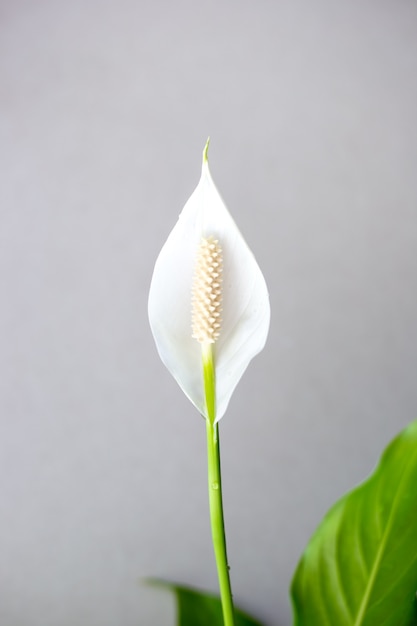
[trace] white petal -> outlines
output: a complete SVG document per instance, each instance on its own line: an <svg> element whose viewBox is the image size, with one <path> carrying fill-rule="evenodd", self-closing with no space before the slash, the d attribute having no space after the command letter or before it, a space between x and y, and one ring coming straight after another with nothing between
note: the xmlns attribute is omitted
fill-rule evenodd
<svg viewBox="0 0 417 626"><path fill-rule="evenodd" d="M189 398L200 412L205 415L201 354L201 346L191 335L191 294L196 253L202 237L213 237L218 240L223 252L223 307L220 337L214 345L217 400L217 421L224 415L232 393L250 361L264 346L269 328L270 310L266 284L254 257L225 206L212 180L206 160L204 161L200 182L185 206L157 259L151 284L148 307L150 324L161 359Z"/></svg>

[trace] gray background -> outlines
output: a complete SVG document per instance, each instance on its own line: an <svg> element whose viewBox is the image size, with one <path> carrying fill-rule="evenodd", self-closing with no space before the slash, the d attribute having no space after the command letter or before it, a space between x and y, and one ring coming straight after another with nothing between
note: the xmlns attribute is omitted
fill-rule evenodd
<svg viewBox="0 0 417 626"><path fill-rule="evenodd" d="M204 424L159 361L147 323L147 295L154 261L180 210L199 180L201 149L211 134L211 169L220 191L262 267L271 293L272 319L268 347L250 366L221 424L226 521L235 600L271 626L290 625L288 588L294 567L311 533L330 504L369 472L389 439L417 414L417 260L417 78L417 3L411 0L210 2L5 0L0 4L1 173L0 204L0 620L3 626L173 626L174 606L170 596L140 584L144 576L164 577L214 590L217 584L208 523Z"/></svg>

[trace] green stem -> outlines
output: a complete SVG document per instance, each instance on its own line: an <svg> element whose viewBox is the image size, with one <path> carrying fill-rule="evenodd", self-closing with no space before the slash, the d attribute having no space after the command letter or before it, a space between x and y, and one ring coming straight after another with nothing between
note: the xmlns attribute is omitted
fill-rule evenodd
<svg viewBox="0 0 417 626"><path fill-rule="evenodd" d="M212 538L217 569L224 622L224 626L234 626L234 613L228 563L227 559L226 542L223 509L220 459L219 434L218 423L215 424L215 370L211 345L203 346L203 362L204 382L207 413L206 424L208 464L208 480L210 515Z"/></svg>

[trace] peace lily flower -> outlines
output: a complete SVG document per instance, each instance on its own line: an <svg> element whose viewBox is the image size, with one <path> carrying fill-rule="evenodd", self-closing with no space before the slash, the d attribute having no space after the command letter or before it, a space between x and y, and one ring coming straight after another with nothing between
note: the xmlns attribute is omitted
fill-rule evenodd
<svg viewBox="0 0 417 626"><path fill-rule="evenodd" d="M160 357L184 392L202 415L216 423L224 414L234 390L250 361L264 346L269 328L270 310L267 288L258 264L221 199L210 174L207 157L208 141L203 152L202 174L198 186L186 204L157 259L151 283L148 307L150 324ZM216 382L211 408L206 396L207 388L204 382L209 376Z"/></svg>
<svg viewBox="0 0 417 626"><path fill-rule="evenodd" d="M266 284L257 263L221 199L210 175L207 157L208 141L203 152L202 174L199 184L182 211L156 262L150 290L148 308L151 327L160 356L183 390L206 420L209 498L213 545L218 574L223 616L225 626L234 626L234 613L226 546L222 498L218 420L224 415L232 393L250 361L264 347L269 327L270 310Z"/></svg>

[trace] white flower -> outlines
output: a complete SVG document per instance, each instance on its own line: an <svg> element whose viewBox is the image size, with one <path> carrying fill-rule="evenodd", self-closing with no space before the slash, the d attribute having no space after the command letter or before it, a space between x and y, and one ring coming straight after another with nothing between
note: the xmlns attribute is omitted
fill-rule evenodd
<svg viewBox="0 0 417 626"><path fill-rule="evenodd" d="M216 396L216 422L223 416L233 392L250 361L264 347L269 327L270 311L268 293L264 278L254 257L225 206L212 180L207 161L208 142L203 153L202 175L199 184L185 206L160 253L155 265L150 290L148 308L150 324L160 357L187 396L203 416L207 417L203 379L202 354L207 341L212 351L215 374ZM209 307L216 315L198 309L208 289L213 293L214 306ZM211 339L199 335L204 315L209 318L207 324ZM215 271L215 294L208 285L212 279L204 274L211 271ZM207 246L214 250L214 258L207 250Z"/></svg>

